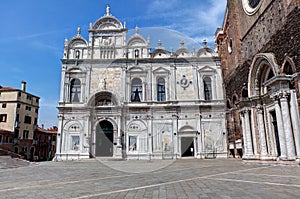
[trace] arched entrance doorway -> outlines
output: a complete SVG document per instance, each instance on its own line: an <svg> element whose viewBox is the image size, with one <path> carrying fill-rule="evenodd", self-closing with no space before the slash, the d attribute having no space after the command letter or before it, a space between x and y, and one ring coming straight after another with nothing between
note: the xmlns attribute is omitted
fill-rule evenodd
<svg viewBox="0 0 300 199"><path fill-rule="evenodd" d="M96 156L108 157L112 157L113 155L113 133L114 135L113 129L113 125L109 121L103 120L105 121L101 121L97 126L96 131Z"/></svg>
<svg viewBox="0 0 300 199"><path fill-rule="evenodd" d="M181 157L193 157L194 155L194 137L181 137Z"/></svg>

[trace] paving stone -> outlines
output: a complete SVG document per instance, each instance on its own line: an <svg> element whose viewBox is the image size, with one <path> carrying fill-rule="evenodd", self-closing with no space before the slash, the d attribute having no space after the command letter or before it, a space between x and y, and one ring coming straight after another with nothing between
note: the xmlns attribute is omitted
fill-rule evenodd
<svg viewBox="0 0 300 199"><path fill-rule="evenodd" d="M266 165L258 164L244 164L242 161L221 159L211 160L201 160L187 159L185 160L177 160L172 164L158 170L151 172L141 172L137 173L123 172L109 167L108 164L103 164L96 160L77 161L69 162L45 162L37 164L17 167L12 167L8 166L4 169L0 169L0 198L92 198L133 198L137 199L146 198L243 198L298 198L300 194L300 175L299 166ZM133 171L138 167L142 166L141 162L129 161L125 163L127 168L131 167ZM151 164L156 164L154 160ZM113 166L116 167L115 161ZM122 164L121 160L118 164Z"/></svg>

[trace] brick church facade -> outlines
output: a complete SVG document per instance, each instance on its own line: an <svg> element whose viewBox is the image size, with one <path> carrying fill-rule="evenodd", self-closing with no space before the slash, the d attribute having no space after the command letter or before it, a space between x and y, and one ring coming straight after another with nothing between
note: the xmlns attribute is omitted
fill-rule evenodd
<svg viewBox="0 0 300 199"><path fill-rule="evenodd" d="M245 159L278 160L298 160L300 156L299 102L300 56L300 0L231 0L227 2L227 7L222 28L218 29L216 33L216 44L221 61L227 103L226 116L228 138L229 156L241 156Z"/></svg>

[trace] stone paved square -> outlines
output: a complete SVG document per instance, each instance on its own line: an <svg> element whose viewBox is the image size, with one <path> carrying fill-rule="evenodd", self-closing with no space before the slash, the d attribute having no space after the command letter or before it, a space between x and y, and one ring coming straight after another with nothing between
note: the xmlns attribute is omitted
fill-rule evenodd
<svg viewBox="0 0 300 199"><path fill-rule="evenodd" d="M300 194L300 170L298 165L278 165L251 163L246 163L240 160L226 159L213 159L200 160L192 159L149 161L114 161L108 160L90 159L90 160L59 162L50 162L32 163L28 165L22 164L18 167L6 168L1 166L0 173L0 198L117 198L189 198L299 198Z"/></svg>

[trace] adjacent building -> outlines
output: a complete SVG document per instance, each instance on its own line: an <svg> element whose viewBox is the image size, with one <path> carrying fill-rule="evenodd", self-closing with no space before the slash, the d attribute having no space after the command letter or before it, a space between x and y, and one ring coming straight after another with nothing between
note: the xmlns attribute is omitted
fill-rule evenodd
<svg viewBox="0 0 300 199"><path fill-rule="evenodd" d="M231 156L242 155L244 159L297 160L300 156L299 102L299 84L300 58L299 54L300 44L300 0L229 0L227 4L227 8L222 28L218 29L216 33L216 46L220 55L227 102L226 115L228 139Z"/></svg>
<svg viewBox="0 0 300 199"><path fill-rule="evenodd" d="M227 147L225 125L225 108L220 60L217 54L204 43L201 49L191 51L185 47L184 40L176 51L167 51L159 40L156 49L151 50L150 36L146 39L140 35L137 26L134 34L127 39L127 33L126 22L122 23L112 15L108 6L104 15L95 22L90 24L88 39L83 38L79 27L76 36L69 40L65 39L64 52L62 60L60 99L58 107L59 116L56 157L57 160L90 158L91 157L108 157L130 159L156 159L189 157L200 158L227 157Z"/></svg>
<svg viewBox="0 0 300 199"><path fill-rule="evenodd" d="M56 148L56 144L57 130L58 130L56 126L53 127L45 130L43 124L42 127L39 127L35 130L33 139L34 141L33 145L35 150L34 151L34 155L33 160L36 161L47 161L52 160L55 155Z"/></svg>
<svg viewBox="0 0 300 199"><path fill-rule="evenodd" d="M33 159L34 149L33 144L33 140L34 132L37 127L39 104L39 100L40 98L27 92L26 91L26 82L22 82L22 89L18 89L9 87L0 87L0 135L1 141L0 148L7 150L13 151L13 152L21 155L27 159Z"/></svg>

